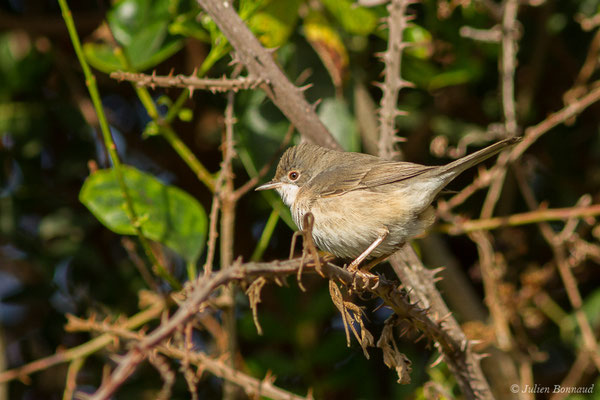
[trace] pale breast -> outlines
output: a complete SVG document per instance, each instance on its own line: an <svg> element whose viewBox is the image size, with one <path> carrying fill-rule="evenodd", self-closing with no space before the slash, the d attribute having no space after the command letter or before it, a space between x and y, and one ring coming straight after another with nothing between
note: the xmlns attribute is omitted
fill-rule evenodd
<svg viewBox="0 0 600 400"><path fill-rule="evenodd" d="M292 208L292 215L297 225L302 229L302 219L305 213L309 211L314 215L313 238L318 247L339 257L355 258L380 236L388 232L387 238L373 252L370 256L375 257L391 254L410 238L420 234L433 222L432 213L422 213L406 202L403 196L397 193L386 193L358 190L335 196L319 198L311 202L303 201L304 196L299 196Z"/></svg>

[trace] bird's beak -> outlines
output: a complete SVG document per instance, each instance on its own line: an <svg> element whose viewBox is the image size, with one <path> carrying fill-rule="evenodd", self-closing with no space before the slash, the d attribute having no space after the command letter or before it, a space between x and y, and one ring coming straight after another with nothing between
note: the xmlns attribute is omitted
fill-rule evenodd
<svg viewBox="0 0 600 400"><path fill-rule="evenodd" d="M282 186L282 184L281 182L272 180L262 185L255 188L255 191L259 191L266 190L274 189L278 188Z"/></svg>

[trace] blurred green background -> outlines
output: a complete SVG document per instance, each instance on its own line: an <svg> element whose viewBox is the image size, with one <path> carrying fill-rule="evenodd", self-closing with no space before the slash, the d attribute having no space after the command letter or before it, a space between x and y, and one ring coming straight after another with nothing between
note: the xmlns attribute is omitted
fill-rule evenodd
<svg viewBox="0 0 600 400"><path fill-rule="evenodd" d="M110 166L82 72L56 2L47 0L2 0L0 15L0 340L5 370L84 342L90 335L64 332L65 313L81 316L133 315L138 309L137 292L148 287L121 243L121 236L106 228L80 200L80 191L92 168ZM186 192L181 206L199 220L192 232L179 232L171 244L191 240L196 247L183 249L156 244L176 279L186 281L188 263L204 264L206 224L201 218L210 211L212 195L166 141L132 84L111 79L107 73L118 71L193 74L218 77L231 72L228 43L192 0L69 1L88 62L96 75L102 102L122 162ZM306 294L291 279L289 287L266 286L258 311L264 334L258 337L245 295L236 296L242 369L260 379L271 370L280 386L304 395L311 386L317 398L336 399L424 398L423 383L433 381L458 396L454 380L443 364L431 370L428 366L437 356L427 344L410 337L399 344L413 363L412 384L400 387L375 348L367 361L355 341L347 349L341 320L329 297L326 281L305 277ZM369 123L382 93L371 84L381 80L383 65L375 55L386 48L387 30L381 29L380 19L386 15L385 7L359 8L348 0L292 1L247 0L236 2L240 14L266 47L277 47L275 57L292 82L314 85L304 93L310 102L320 101L316 112L346 150L369 151ZM497 139L483 136L490 126L502 120L498 75L499 45L460 37L461 26L487 29L498 23L480 1L467 1L454 9L455 2L426 0L410 8L415 18L404 39L414 44L403 53L402 76L416 85L401 92L399 107L409 114L397 119L405 160L439 165L450 158L431 155L430 142L444 138L453 147L470 134L476 147ZM577 18L598 16L600 0L548 0L538 7L523 5L519 13L520 40L515 84L519 126L530 126L563 107L563 93L573 86L596 32L582 30ZM522 159L531 171L530 183L537 196L554 208L573 206L582 194L591 193L594 204L600 201L600 106L594 105L577 118L543 136ZM191 97L179 89L148 90L161 116L170 118L170 126L211 173L219 169L225 95L196 90ZM515 323L524 353L541 355L534 362L535 381L545 385L558 384L571 368L580 341L561 282L556 275L545 283L545 289L566 313L563 327L536 309L536 321ZM239 155L235 162L235 182L238 187L275 155L289 124L261 90L240 91L235 98L235 138ZM504 279L518 291L523 270L545 267L553 258L534 225L498 231L496 249L507 252L510 270ZM252 192L242 198L236 212L235 256L252 257L277 197ZM32 375L30 382L9 382L7 392L10 399L58 399L63 394L66 370L63 365ZM591 259L574 270L589 314L598 334L599 268ZM465 236L445 238L479 295L483 296L475 245ZM159 375L146 365L123 387L116 398L153 398L161 387ZM282 213L261 259L287 258L293 228L289 214ZM91 392L98 386L108 352L89 357L78 377L79 389ZM528 210L519 195L503 195L498 208L500 215ZM199 398L220 397L221 381L206 374L199 384ZM480 193L461 206L458 212L476 218L484 195ZM390 311L369 312L369 330L377 334ZM190 398L184 379L177 379L172 398ZM103 187L81 196L83 201L102 203ZM456 191L472 180L476 172L471 170L451 185ZM196 343L208 351L213 347L201 334ZM363 304L372 311L378 301L365 300ZM592 373L586 379L593 383L598 374ZM164 281L159 290L171 290Z"/></svg>

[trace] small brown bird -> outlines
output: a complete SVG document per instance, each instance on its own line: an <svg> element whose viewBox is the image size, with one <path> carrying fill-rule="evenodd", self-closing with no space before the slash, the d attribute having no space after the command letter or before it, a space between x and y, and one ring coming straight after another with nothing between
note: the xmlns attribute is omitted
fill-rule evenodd
<svg viewBox="0 0 600 400"><path fill-rule="evenodd" d="M289 148L280 159L274 179L256 188L256 190L276 189L290 209L296 225L303 230L303 216L310 211L314 217L312 237L319 248L342 258L354 259L349 268L355 268L365 259L375 257L379 260L390 255L403 246L407 240L421 234L434 223L435 213L431 204L442 189L460 173L518 142L520 138L514 137L499 142L443 166L426 166L408 162L389 161L366 154L337 151L306 143Z"/></svg>

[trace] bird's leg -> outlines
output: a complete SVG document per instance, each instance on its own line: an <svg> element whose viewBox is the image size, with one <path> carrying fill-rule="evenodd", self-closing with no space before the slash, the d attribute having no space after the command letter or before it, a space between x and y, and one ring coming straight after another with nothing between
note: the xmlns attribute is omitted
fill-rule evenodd
<svg viewBox="0 0 600 400"><path fill-rule="evenodd" d="M389 234L389 230L386 229L381 235L376 238L374 242L353 261L351 263L348 267L349 271L355 272L358 270L358 266L370 255L372 251L376 248L386 239ZM369 264L370 267L375 266L370 264Z"/></svg>
<svg viewBox="0 0 600 400"><path fill-rule="evenodd" d="M389 254L385 254L385 255L379 257L374 259L375 260L370 261L367 265L362 268L363 271L367 272L369 271L377 265L382 262L386 260L389 256Z"/></svg>

